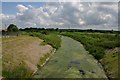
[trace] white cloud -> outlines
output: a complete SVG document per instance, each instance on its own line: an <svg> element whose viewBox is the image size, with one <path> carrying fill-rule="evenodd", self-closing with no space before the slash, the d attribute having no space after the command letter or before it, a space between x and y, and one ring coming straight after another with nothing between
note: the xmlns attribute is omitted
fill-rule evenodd
<svg viewBox="0 0 120 80"><path fill-rule="evenodd" d="M26 6L29 8L35 8L31 5Z"/></svg>
<svg viewBox="0 0 120 80"><path fill-rule="evenodd" d="M23 12L29 9L27 8L29 7L26 7L23 5L20 4L16 6L19 12Z"/></svg>
<svg viewBox="0 0 120 80"><path fill-rule="evenodd" d="M20 27L44 27L67 28L69 27L74 28L82 28L87 29L85 28L100 29L116 29L118 22L117 16L118 12L118 8L117 3L93 3L85 2L87 3L75 2L63 2L59 3L55 2L51 2L49 3L45 3L47 4L41 7L37 8L36 8L31 5L27 5L25 6L20 4L18 5L17 6L18 11L14 17L12 16L14 15L6 15L2 14L3 19L3 24L7 23L8 25L11 22L16 24ZM1 14L0 16L1 18Z"/></svg>
<svg viewBox="0 0 120 80"><path fill-rule="evenodd" d="M2 26L1 24L0 27L1 25L3 29L4 27L5 29L6 25L8 25L15 22L16 20L16 16L14 15L10 15L0 14L0 22L2 22Z"/></svg>

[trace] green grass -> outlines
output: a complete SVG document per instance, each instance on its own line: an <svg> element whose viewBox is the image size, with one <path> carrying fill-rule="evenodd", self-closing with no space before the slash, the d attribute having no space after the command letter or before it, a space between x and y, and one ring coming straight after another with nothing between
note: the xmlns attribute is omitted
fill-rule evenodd
<svg viewBox="0 0 120 80"><path fill-rule="evenodd" d="M22 77L26 78L31 77L32 73L32 71L27 67L23 64L21 65L20 65L15 68L13 69L15 70L9 70L5 69L7 70L3 69L2 74L3 75L5 76L3 77L12 78L22 78Z"/></svg>
<svg viewBox="0 0 120 80"><path fill-rule="evenodd" d="M120 52L113 52L115 53L110 53L106 54L102 60L101 61L101 62L105 69L107 74L110 78L117 78L118 76L118 55L120 55Z"/></svg>
<svg viewBox="0 0 120 80"><path fill-rule="evenodd" d="M120 35L118 34L103 33L94 33L80 32L64 32L60 34L67 36L68 36L80 42L84 45L86 50L90 52L89 53L93 55L95 58L99 60L100 59L102 59L105 53L105 50L108 49L115 48L116 47L120 47Z"/></svg>
<svg viewBox="0 0 120 80"><path fill-rule="evenodd" d="M107 76L111 78L115 78L118 77L118 54L120 54L120 52L112 53L107 53L106 55L106 50L113 49L117 47L120 47L120 34L103 33L89 33L85 32L87 33L83 32L64 32L60 34L67 36L68 36L82 43L87 51L89 51L89 53L93 55L96 59L100 60L100 61L105 69L106 71Z"/></svg>
<svg viewBox="0 0 120 80"><path fill-rule="evenodd" d="M45 63L46 59L50 57L50 55L52 54L48 53L46 54L42 57L41 57L37 66L38 68L42 68L41 64L42 65Z"/></svg>
<svg viewBox="0 0 120 80"><path fill-rule="evenodd" d="M29 34L31 36L39 37L39 38L44 40L45 43L49 44L54 48L58 49L61 45L61 40L59 36L58 36L56 32L51 33L47 34L43 34L39 32L30 32L26 34Z"/></svg>

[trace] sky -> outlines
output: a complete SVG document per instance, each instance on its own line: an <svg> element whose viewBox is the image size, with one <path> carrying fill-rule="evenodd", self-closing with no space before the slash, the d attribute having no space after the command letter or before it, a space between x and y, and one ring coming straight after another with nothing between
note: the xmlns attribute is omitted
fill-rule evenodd
<svg viewBox="0 0 120 80"><path fill-rule="evenodd" d="M86 29L105 30L117 30L118 28L118 3L116 2L2 2L2 12L0 15L0 21L2 21L2 28L4 28L10 24L12 23L17 25L20 28L32 27L45 28L53 28L76 29Z"/></svg>
<svg viewBox="0 0 120 80"><path fill-rule="evenodd" d="M25 6L31 5L37 8L44 5L46 3L44 2L4 2L2 5L2 12L5 14L14 14L18 11L16 6L20 4L23 4L21 5Z"/></svg>

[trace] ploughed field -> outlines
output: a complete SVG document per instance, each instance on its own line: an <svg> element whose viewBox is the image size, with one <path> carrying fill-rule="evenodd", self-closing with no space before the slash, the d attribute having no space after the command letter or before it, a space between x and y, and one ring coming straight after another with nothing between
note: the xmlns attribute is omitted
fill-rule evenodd
<svg viewBox="0 0 120 80"><path fill-rule="evenodd" d="M44 66L44 67L39 69L34 76L34 78L106 78L105 72L104 71L102 67L97 61L97 60L93 59L95 58L89 54L88 53L84 48L82 44L79 42L71 38L63 36L59 36L61 37L61 46L54 54L51 58Z"/></svg>
<svg viewBox="0 0 120 80"><path fill-rule="evenodd" d="M37 67L38 65L42 65L42 63L40 63L44 56L45 55L50 55L53 50L53 48L49 45L44 44L46 45L44 45L40 44L44 41L36 37L24 36L19 36L19 37L3 38L2 41L2 57L3 55L2 60L2 76L5 77L13 78L14 77L30 77L37 71Z"/></svg>

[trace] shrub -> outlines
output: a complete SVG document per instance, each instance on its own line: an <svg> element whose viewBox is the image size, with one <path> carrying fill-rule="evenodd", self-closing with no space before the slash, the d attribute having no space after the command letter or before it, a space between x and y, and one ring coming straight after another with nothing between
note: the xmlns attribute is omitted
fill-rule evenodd
<svg viewBox="0 0 120 80"><path fill-rule="evenodd" d="M46 35L42 34L38 32L30 32L29 34L30 36L39 37L39 38L44 40L45 43L49 44L54 48L58 49L61 45L61 41L60 37L56 34L50 33Z"/></svg>
<svg viewBox="0 0 120 80"><path fill-rule="evenodd" d="M105 49L115 48L116 47L120 47L120 43L119 38L120 40L120 35L118 34L114 35L116 34L104 33L98 33L100 34L96 33L91 33L77 32L71 32L73 33L69 32L64 32L60 34L67 36L68 36L80 42L84 45L85 49L89 51L89 53L93 55L95 58L99 60L99 59L103 58L103 57L105 53Z"/></svg>
<svg viewBox="0 0 120 80"><path fill-rule="evenodd" d="M19 30L17 26L13 24L10 24L7 29L8 32L17 32Z"/></svg>

